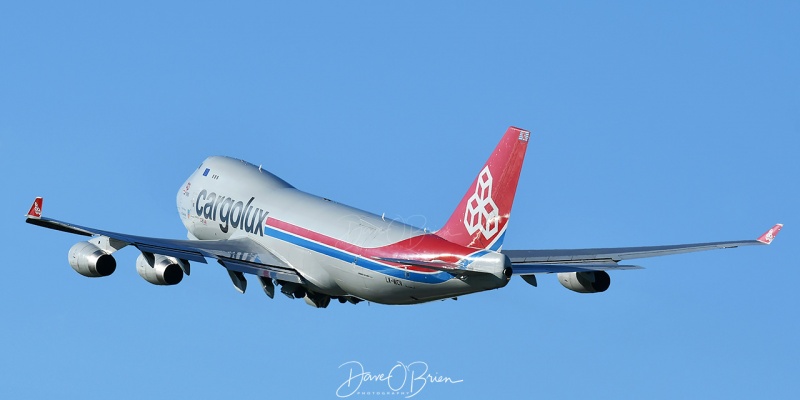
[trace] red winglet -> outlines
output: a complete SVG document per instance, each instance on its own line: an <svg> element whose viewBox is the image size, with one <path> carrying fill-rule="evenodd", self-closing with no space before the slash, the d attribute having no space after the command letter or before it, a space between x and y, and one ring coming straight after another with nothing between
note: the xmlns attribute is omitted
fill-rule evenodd
<svg viewBox="0 0 800 400"><path fill-rule="evenodd" d="M43 199L42 197L37 197L34 201L27 215L25 215L29 218L40 218L42 213L42 209Z"/></svg>
<svg viewBox="0 0 800 400"><path fill-rule="evenodd" d="M775 238L784 225L782 224L777 224L774 226L756 240L765 244L770 244Z"/></svg>

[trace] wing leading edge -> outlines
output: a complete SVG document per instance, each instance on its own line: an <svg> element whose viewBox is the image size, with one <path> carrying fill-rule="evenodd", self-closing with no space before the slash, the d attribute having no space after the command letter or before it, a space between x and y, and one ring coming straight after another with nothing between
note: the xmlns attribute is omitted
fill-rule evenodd
<svg viewBox="0 0 800 400"><path fill-rule="evenodd" d="M224 240L177 240L139 236L97 229L78 225L41 216L42 198L37 198L26 216L26 222L35 225L47 228L85 236L104 236L123 243L135 247L144 253L158 254L196 262L207 263L206 258L216 259L223 266L230 271L246 273L268 278L297 283L304 283L303 278L295 269L281 259L274 253L246 237Z"/></svg>
<svg viewBox="0 0 800 400"><path fill-rule="evenodd" d="M625 260L669 255L753 245L769 245L784 225L777 224L756 239L748 240L670 245L634 247L575 249L549 250L505 250L501 251L512 261L514 275L546 273L576 272L598 270L638 269L643 267L631 265L618 265L619 261Z"/></svg>

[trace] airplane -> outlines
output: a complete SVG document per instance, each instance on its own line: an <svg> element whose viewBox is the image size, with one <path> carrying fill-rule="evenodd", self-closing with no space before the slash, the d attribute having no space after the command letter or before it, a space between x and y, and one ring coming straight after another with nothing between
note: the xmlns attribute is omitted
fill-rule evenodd
<svg viewBox="0 0 800 400"><path fill-rule="evenodd" d="M207 263L207 259L214 259L226 269L235 288L243 294L248 286L245 274L256 276L266 294L273 299L276 289L291 299L302 299L315 308L326 308L333 298L341 303L371 302L390 305L417 304L506 287L514 274L536 287L538 274L556 274L559 282L566 288L578 293L597 293L606 291L610 285L609 271L641 269L638 265L619 263L632 259L752 245L770 245L783 226L779 223L755 240L746 240L657 246L555 250L502 250L519 178L530 137L530 131L511 126L507 130L452 214L441 229L432 232L304 192L259 166L235 158L215 156L205 159L180 188L177 194L177 209L189 240L161 239L95 229L42 216L43 199L37 196L26 217L26 223L89 237L69 249L68 260L74 270L87 277L110 276L117 269L113 253L127 246L133 246L141 252L135 263L138 274L148 282L157 285L174 285L190 274L190 262Z"/></svg>

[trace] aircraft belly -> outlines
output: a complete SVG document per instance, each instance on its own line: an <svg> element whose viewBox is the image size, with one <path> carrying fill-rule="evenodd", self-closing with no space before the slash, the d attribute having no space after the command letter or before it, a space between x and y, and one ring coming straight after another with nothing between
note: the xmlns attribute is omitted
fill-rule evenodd
<svg viewBox="0 0 800 400"><path fill-rule="evenodd" d="M455 278L437 283L429 283L395 276L398 274L387 274L359 266L357 262L354 266L356 272L366 287L362 290L355 290L352 294L369 301L385 304L414 304L453 297L459 295L480 291ZM405 276L409 273L400 275ZM418 275L415 279L419 279Z"/></svg>
<svg viewBox="0 0 800 400"><path fill-rule="evenodd" d="M311 289L318 292L330 295L339 295L344 294L338 284L337 286L335 268L330 268L326 260L320 259L321 254L313 252L302 247L280 240L272 238L265 238L265 246L281 256L294 268L313 286Z"/></svg>
<svg viewBox="0 0 800 400"><path fill-rule="evenodd" d="M265 242L266 246L285 258L287 262L299 271L301 275L313 285L312 290L332 296L351 295L369 301L385 304L412 304L450 297L476 291L458 279L451 279L438 283L425 283L403 278L406 274L385 274L359 265L369 261L354 255L353 262L348 262L342 254L334 256L312 251L297 245L273 238L268 238ZM384 266L393 272L398 269Z"/></svg>

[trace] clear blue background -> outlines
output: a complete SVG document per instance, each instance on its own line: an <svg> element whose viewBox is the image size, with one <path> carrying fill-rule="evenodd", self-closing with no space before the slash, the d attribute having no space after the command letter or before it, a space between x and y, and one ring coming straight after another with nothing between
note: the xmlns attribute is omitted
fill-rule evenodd
<svg viewBox="0 0 800 400"><path fill-rule="evenodd" d="M0 398L331 398L348 373L338 365L357 359L372 373L385 373L397 362L425 361L435 373L464 381L455 385L429 385L416 398L485 398L502 394L517 398L795 398L799 388L797 240L800 161L800 2L570 2L294 2L289 6L249 2L31 2L6 2L0 8L0 148L3 272L0 288ZM207 155L232 155L261 165L304 190L433 229L442 225L509 124L533 131L504 248L555 248L641 245L754 238L778 221L787 226L770 248L747 248L642 260L646 270L614 273L609 292L586 296L563 289L553 276L542 276L536 289L515 278L506 289L418 306L339 305L319 310L281 296L268 300L253 280L246 295L237 294L221 266L194 264L193 274L176 287L155 287L136 276L134 248L119 252L117 273L105 279L85 279L67 266L67 251L80 237L27 225L22 220L34 196L45 196L45 215L100 228L161 237L185 238L174 204L178 187Z"/></svg>

